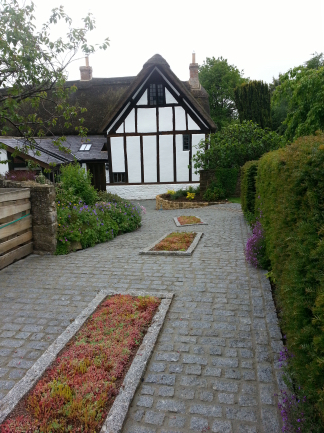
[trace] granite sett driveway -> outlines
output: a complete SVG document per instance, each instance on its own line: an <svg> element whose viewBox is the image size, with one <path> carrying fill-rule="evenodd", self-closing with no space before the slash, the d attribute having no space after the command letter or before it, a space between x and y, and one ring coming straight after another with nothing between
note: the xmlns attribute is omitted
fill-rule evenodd
<svg viewBox="0 0 324 433"><path fill-rule="evenodd" d="M279 433L281 429L276 394L283 383L277 361L282 343L269 283L262 271L254 269L245 262L244 251L248 230L239 205L229 204L191 210L155 211L153 201L144 201L147 211L141 228L135 232L123 235L110 242L66 256L30 256L0 271L0 399L4 397L53 341L104 287L123 293L135 289L150 291L167 291L176 293L142 383L135 396L124 427L124 433L182 433L186 432L255 433ZM139 255L139 251L151 244L165 233L172 231L191 231L191 227L175 227L173 217L182 215L198 215L209 225L194 226L194 230L201 231L204 235L191 257L168 257Z"/></svg>

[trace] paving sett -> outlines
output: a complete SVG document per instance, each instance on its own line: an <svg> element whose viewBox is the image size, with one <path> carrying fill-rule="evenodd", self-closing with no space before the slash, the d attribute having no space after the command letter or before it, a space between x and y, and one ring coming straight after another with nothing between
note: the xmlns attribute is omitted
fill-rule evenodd
<svg viewBox="0 0 324 433"><path fill-rule="evenodd" d="M238 204L217 205L194 210L207 224L198 228L205 233L191 257L167 257L138 255L141 250L169 231L190 231L190 227L175 228L173 217L193 214L193 210L155 211L155 201L140 202L148 208L140 230L117 237L113 241L65 256L30 256L0 271L0 398L4 397L52 342L88 304L102 288L110 288L122 293L132 289L175 292L175 296L145 375L132 403L123 431L125 433L231 432L236 433L280 433L280 425L276 394L282 382L276 361L282 346L281 337L269 284L262 271L254 269L245 262L244 247L249 232Z"/></svg>

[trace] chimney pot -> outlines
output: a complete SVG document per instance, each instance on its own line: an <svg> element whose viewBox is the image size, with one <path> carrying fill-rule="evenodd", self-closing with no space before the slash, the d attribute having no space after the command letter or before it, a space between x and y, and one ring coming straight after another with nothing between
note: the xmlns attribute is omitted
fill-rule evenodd
<svg viewBox="0 0 324 433"><path fill-rule="evenodd" d="M195 54L193 51L192 56L192 62L189 66L190 75L189 82L190 85L192 89L200 89L201 87L199 80L198 72L199 66L197 62L196 64Z"/></svg>
<svg viewBox="0 0 324 433"><path fill-rule="evenodd" d="M79 67L80 73L80 80L83 81L88 81L92 80L92 68L93 67L89 66L89 58L87 55L85 58L86 66L81 66Z"/></svg>

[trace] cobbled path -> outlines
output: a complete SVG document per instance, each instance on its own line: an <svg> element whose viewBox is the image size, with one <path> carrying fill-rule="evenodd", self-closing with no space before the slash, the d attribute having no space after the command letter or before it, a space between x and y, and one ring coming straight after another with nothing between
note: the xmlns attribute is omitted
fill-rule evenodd
<svg viewBox="0 0 324 433"><path fill-rule="evenodd" d="M142 383L135 396L124 429L124 433L182 433L186 432L253 433L279 433L281 429L276 394L282 382L277 358L282 346L281 337L269 284L262 271L255 270L244 261L244 246L249 232L238 204L221 205L198 209L175 211L155 211L153 201L145 201L147 213L143 218L143 225L138 231L117 237L114 241L66 256L31 256L10 266L0 272L0 398L4 397L52 342L86 306L103 287L123 292L132 289L175 292L175 296ZM138 255L139 251L170 231L191 231L190 227L176 228L172 217L182 215L198 215L209 225L193 226L197 230L205 233L192 257L164 257Z"/></svg>

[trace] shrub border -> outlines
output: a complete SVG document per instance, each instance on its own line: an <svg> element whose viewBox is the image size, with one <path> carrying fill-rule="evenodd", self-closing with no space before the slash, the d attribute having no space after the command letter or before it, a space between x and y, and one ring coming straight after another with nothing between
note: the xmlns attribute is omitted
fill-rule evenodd
<svg viewBox="0 0 324 433"><path fill-rule="evenodd" d="M139 254L145 255L149 255L176 256L191 256L193 252L197 246L199 241L203 235L205 233L201 232L192 232L197 234L190 246L186 251L151 251L152 247L153 248L167 236L174 232L170 232L165 234L155 242L148 247L139 252ZM181 233L183 232L178 232Z"/></svg>
<svg viewBox="0 0 324 433"><path fill-rule="evenodd" d="M145 371L164 321L174 295L173 293L162 294L157 292L133 291L124 292L108 290L102 290L97 295L66 330L53 342L43 354L27 372L25 376L13 387L0 403L0 424L4 421L23 397L31 390L60 352L79 330L85 322L107 296L127 294L133 296L154 296L161 299L161 303L143 340L124 379L123 383L102 427L100 433L117 433L121 432L128 410L137 388Z"/></svg>
<svg viewBox="0 0 324 433"><path fill-rule="evenodd" d="M178 227L190 226L197 225L208 225L208 223L204 222L200 217L196 216L196 218L199 218L201 222L200 223L186 224L181 225L178 220L179 217L175 217L173 218L176 225Z"/></svg>

